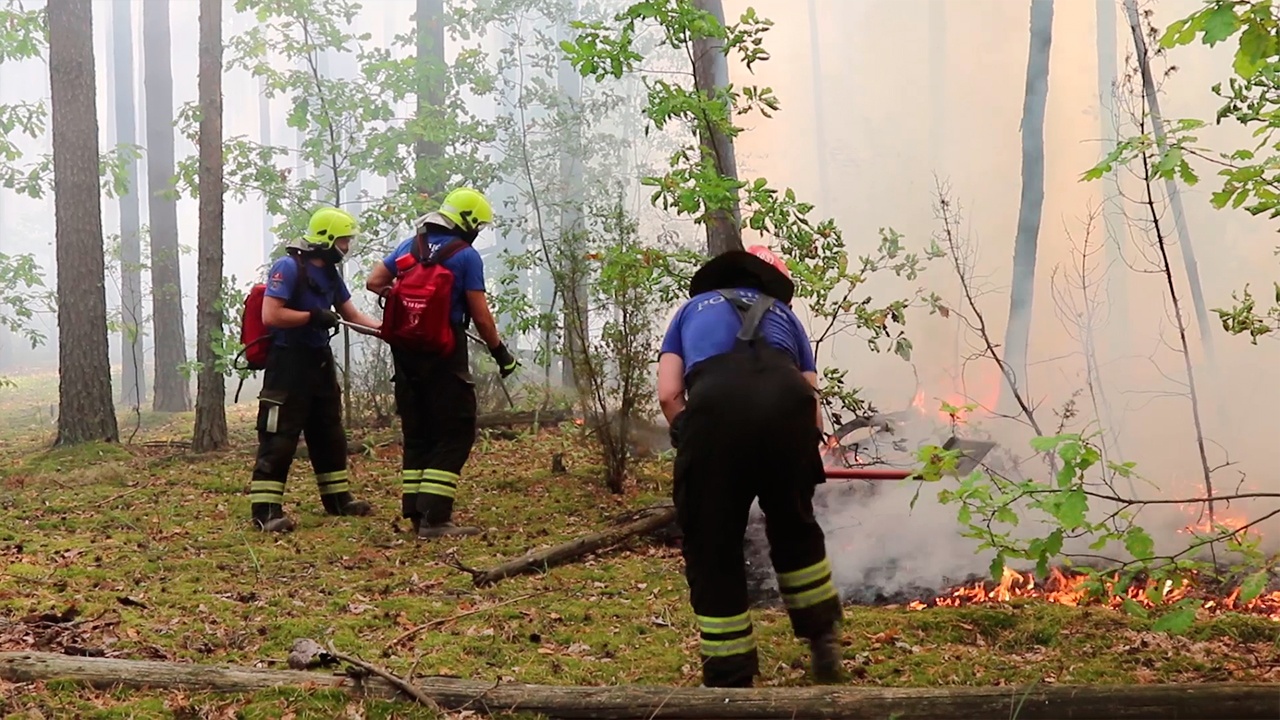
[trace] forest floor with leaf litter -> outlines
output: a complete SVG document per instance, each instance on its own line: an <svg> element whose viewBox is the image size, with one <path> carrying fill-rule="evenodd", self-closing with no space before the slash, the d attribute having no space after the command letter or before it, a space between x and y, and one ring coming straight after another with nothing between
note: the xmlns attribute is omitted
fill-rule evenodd
<svg viewBox="0 0 1280 720"><path fill-rule="evenodd" d="M191 416L142 414L142 427L131 445L48 449L54 431L46 408L56 400L56 376L31 376L0 392L0 648L282 668L294 638L309 637L397 672L534 683L596 685L632 683L697 686L697 639L678 549L641 541L607 555L478 589L457 565L484 570L509 557L603 528L620 514L668 496L670 468L659 459L642 465L623 497L606 493L588 443L573 426L501 439L482 433L462 478L456 520L489 529L486 536L418 543L398 516L398 451L393 430L350 433L379 445L352 456L353 490L376 504L372 518L334 518L323 516L306 459L296 459L285 499L301 527L287 536L265 536L249 528L246 489L253 456L253 403L228 409L234 448L224 453L195 457L176 443L189 436ZM1276 622L1231 614L1200 621L1185 637L1151 632L1151 621L1100 608L1075 608L1021 599L1011 604L956 608L848 607L843 632L846 663L854 684L896 686L1136 683L1280 679ZM431 712L405 704L353 700L339 692L274 691L243 697L93 691L56 684L0 685L3 716L156 717L430 717ZM778 609L754 611L764 686L806 684L807 653ZM549 472L554 454L563 454L568 474ZM425 623L434 626L392 645L396 638ZM122 428L136 419L122 413Z"/></svg>

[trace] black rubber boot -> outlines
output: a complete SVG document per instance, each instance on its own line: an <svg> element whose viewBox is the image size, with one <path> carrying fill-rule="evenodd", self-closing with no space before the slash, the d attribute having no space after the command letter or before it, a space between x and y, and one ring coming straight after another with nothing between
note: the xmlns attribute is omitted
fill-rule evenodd
<svg viewBox="0 0 1280 720"><path fill-rule="evenodd" d="M285 533L293 531L296 527L296 523L284 513L281 505L272 503L254 503L251 510L252 514L252 524L255 529L270 533Z"/></svg>
<svg viewBox="0 0 1280 720"><path fill-rule="evenodd" d="M421 540L450 536L468 536L480 534L484 532L479 528L470 526L458 526L449 521L432 524L422 523L417 530L417 538Z"/></svg>
<svg viewBox="0 0 1280 720"><path fill-rule="evenodd" d="M421 540L450 536L467 536L481 534L482 530L477 527L455 525L452 521L453 499L424 493L419 498L420 521L417 530L417 538Z"/></svg>
<svg viewBox="0 0 1280 720"><path fill-rule="evenodd" d="M349 491L328 495L321 496L322 503L327 514L335 516L367 516L373 511L370 502L355 499Z"/></svg>
<svg viewBox="0 0 1280 720"><path fill-rule="evenodd" d="M840 682L844 679L844 674L842 662L842 650L837 633L833 629L820 636L809 640L811 655L811 668L815 682L822 684L832 684Z"/></svg>

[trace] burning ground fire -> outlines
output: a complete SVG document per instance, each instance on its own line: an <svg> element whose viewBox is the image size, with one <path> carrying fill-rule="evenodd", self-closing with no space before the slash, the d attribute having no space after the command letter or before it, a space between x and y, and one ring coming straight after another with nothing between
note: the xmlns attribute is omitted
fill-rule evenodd
<svg viewBox="0 0 1280 720"><path fill-rule="evenodd" d="M1120 609L1127 600L1148 609L1175 604L1184 598L1203 596L1201 608L1212 613L1231 611L1264 616L1280 623L1280 591L1265 593L1247 602L1238 601L1242 589L1238 587L1225 597L1212 597L1212 592L1184 578L1177 586L1171 581L1164 581L1163 596L1158 603L1150 598L1151 583L1134 583L1123 593L1114 593L1105 601L1087 599L1084 587L1088 576L1052 569L1044 583L1037 585L1033 574L1021 572L1005 567L1000 583L979 582L958 587L930 602L913 601L906 606L911 610L924 610L931 607L957 607L1008 602L1016 598L1036 599L1072 607L1090 605ZM1106 583L1109 590L1114 586Z"/></svg>

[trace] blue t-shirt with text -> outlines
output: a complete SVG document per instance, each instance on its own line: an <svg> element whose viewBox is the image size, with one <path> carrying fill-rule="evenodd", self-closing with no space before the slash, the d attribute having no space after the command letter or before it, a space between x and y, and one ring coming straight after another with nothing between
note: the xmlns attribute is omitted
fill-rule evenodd
<svg viewBox="0 0 1280 720"><path fill-rule="evenodd" d="M737 309L716 290L694 296L679 309L670 324L661 346L661 353L674 353L683 359L686 376L699 363L711 357L728 352L734 347L742 322ZM798 318L790 308L779 302L775 302L760 323L758 330L760 338L769 345L788 353L801 372L816 372L816 364L807 334ZM753 302L760 293L751 289L737 289L743 298Z"/></svg>
<svg viewBox="0 0 1280 720"><path fill-rule="evenodd" d="M306 312L317 309L337 307L349 300L351 295L343 280L332 266L309 264L306 270L306 279L302 275L297 258L286 256L275 261L269 270L265 293L267 297L282 299L288 308ZM305 325L293 328L270 328L274 345L285 346L303 346L315 348L327 346L330 341L329 331Z"/></svg>
<svg viewBox="0 0 1280 720"><path fill-rule="evenodd" d="M478 251L473 248L469 243L439 264L455 275L450 300L450 321L454 326L463 325L467 318L467 306L465 294L468 291L485 291L483 262ZM417 241L415 236L402 241L395 250L383 259L383 264L391 273L394 278L397 274L396 259L411 254ZM429 256L449 242L457 238L451 235L429 234L426 240L425 256Z"/></svg>

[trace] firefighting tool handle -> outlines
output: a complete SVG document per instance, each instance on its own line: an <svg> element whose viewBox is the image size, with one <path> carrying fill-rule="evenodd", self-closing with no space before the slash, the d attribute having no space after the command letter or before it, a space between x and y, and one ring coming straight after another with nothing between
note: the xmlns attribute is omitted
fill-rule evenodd
<svg viewBox="0 0 1280 720"><path fill-rule="evenodd" d="M511 408L515 407L513 400L505 384L504 378L511 373L501 373L501 361L498 361L500 369L499 378L499 383L507 400ZM487 349L487 344L474 334L467 332L466 335L469 339ZM500 345L501 348L505 349L505 345ZM513 366L511 372L514 372L515 367ZM514 365L518 365L517 361Z"/></svg>
<svg viewBox="0 0 1280 720"><path fill-rule="evenodd" d="M377 336L381 333L379 330L371 327L339 319L338 324L349 328L358 332L373 336Z"/></svg>

